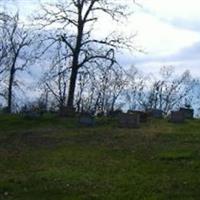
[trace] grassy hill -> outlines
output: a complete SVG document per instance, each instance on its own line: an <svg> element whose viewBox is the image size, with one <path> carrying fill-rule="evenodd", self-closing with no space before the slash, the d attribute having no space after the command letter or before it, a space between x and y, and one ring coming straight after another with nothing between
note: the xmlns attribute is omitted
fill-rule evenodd
<svg viewBox="0 0 200 200"><path fill-rule="evenodd" d="M116 122L103 119L98 121L97 126L93 128L88 128L78 127L76 120L70 119L62 119L52 116L48 116L34 120L26 119L15 116L0 116L0 199L3 200L165 200L172 200L176 199L183 200L199 200L200 192L200 120L189 121L184 124L171 124L164 120L152 120L147 124L142 125L141 129L121 129L116 127Z"/></svg>

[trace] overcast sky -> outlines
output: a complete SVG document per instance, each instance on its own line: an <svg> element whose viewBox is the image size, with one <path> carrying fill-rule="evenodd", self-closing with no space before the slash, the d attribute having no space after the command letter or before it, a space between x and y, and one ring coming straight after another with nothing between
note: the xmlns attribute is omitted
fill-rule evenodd
<svg viewBox="0 0 200 200"><path fill-rule="evenodd" d="M123 28L128 32L137 32L137 36L135 39L135 46L144 50L146 53L139 53L135 52L131 53L126 53L120 56L120 62L124 65L134 65L144 71L153 72L158 72L160 67L164 65L174 65L179 72L188 69L196 76L196 75L200 76L200 34L200 0L192 0L188 1L184 0L138 0L137 2L142 6L133 6L134 14L129 20ZM24 15L31 13L35 9L37 9L37 4L38 0L17 0L17 6ZM5 0L6 3L9 0Z"/></svg>

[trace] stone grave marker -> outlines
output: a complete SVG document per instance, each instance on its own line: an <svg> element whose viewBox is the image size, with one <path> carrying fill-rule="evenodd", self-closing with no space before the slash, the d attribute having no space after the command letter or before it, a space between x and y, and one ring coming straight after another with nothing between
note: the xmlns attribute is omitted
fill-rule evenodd
<svg viewBox="0 0 200 200"><path fill-rule="evenodd" d="M163 111L159 109L149 109L151 110L147 110L147 112L151 117L159 119L163 118Z"/></svg>
<svg viewBox="0 0 200 200"><path fill-rule="evenodd" d="M140 115L137 113L130 114L128 113L125 114L125 113L121 114L120 113L119 120L119 126L122 128L139 128L140 122Z"/></svg>
<svg viewBox="0 0 200 200"><path fill-rule="evenodd" d="M36 119L40 117L40 114L36 112L32 111L30 111L22 113L23 118L27 119L32 120Z"/></svg>
<svg viewBox="0 0 200 200"><path fill-rule="evenodd" d="M89 114L81 114L79 117L79 125L86 127L90 127L95 125L96 121L95 123L95 118Z"/></svg>
<svg viewBox="0 0 200 200"><path fill-rule="evenodd" d="M117 117L121 115L123 113L122 110L118 109L119 110L110 111L108 114L108 116L113 117Z"/></svg>
<svg viewBox="0 0 200 200"><path fill-rule="evenodd" d="M76 115L75 108L70 108L66 106L64 106L59 112L59 116L64 117L74 117Z"/></svg>
<svg viewBox="0 0 200 200"><path fill-rule="evenodd" d="M174 123L183 123L185 121L185 117L183 113L184 112L178 111L172 111L170 117L170 121Z"/></svg>
<svg viewBox="0 0 200 200"><path fill-rule="evenodd" d="M146 123L148 120L148 113L142 111L138 111L130 110L126 113L133 114L138 114L140 118L140 122L142 123Z"/></svg>
<svg viewBox="0 0 200 200"><path fill-rule="evenodd" d="M186 119L193 119L194 117L194 110L193 109L185 108L180 108L180 110L178 111L182 112Z"/></svg>

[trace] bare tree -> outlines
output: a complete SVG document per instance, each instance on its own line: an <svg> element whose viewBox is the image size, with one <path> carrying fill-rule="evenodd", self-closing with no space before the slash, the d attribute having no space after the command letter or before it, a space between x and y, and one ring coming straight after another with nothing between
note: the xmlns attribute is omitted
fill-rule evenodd
<svg viewBox="0 0 200 200"><path fill-rule="evenodd" d="M165 66L160 69L160 75L154 76L151 74L146 74L141 72L137 69L133 67L132 69L127 71L127 75L128 85L125 90L125 99L129 105L129 109L140 109L138 110L158 109L162 110L166 115L172 110L184 105L185 103L190 104L188 103L192 102L193 97L196 98L197 92L194 92L198 85L198 81L191 76L189 71L186 71L179 75L175 73L175 69L171 66Z"/></svg>
<svg viewBox="0 0 200 200"><path fill-rule="evenodd" d="M177 106L179 106L185 104L189 98L193 96L193 91L197 83L197 80L193 78L188 70L187 70L184 72L179 76L178 76L172 72L171 75L164 79L163 80L162 84L160 84L158 91L159 91L158 94L160 97L159 99L160 103L160 107L167 113L172 109ZM166 71L170 70L170 68L162 68L161 71Z"/></svg>
<svg viewBox="0 0 200 200"><path fill-rule="evenodd" d="M4 39L4 44L3 44L6 50L4 54L3 62L1 62L1 72L4 73L4 82L7 77L9 78L6 82L8 86L6 94L7 104L7 110L10 114L12 111L13 87L18 85L16 77L17 73L17 72L22 71L30 64L33 58L30 52L32 52L29 48L32 43L34 40L33 35L31 35L29 31L25 27L19 20L19 15L18 13L12 16L5 13L1 13L0 28L1 34L2 32L4 36L3 41Z"/></svg>
<svg viewBox="0 0 200 200"><path fill-rule="evenodd" d="M78 75L77 88L77 94L75 99L77 110L77 112L83 112L85 111L90 112L91 105L89 106L88 107L88 102L85 98L84 95L86 88L87 87L91 88L91 82L89 74L85 71L80 71ZM93 97L94 96L90 94L94 94L87 91L87 96L92 99ZM88 101L91 103L93 101ZM86 107L85 105L86 103L87 105ZM87 110L86 108L87 107Z"/></svg>
<svg viewBox="0 0 200 200"><path fill-rule="evenodd" d="M75 90L78 72L81 68L86 67L90 64L95 66L99 59L100 60L115 62L115 49L119 48L130 47L132 42L127 43L127 39L115 33L113 33L103 39L99 39L95 37L93 33L94 29L94 25L98 20L101 13L110 16L113 20L118 21L122 17L126 17L129 13L127 9L128 7L125 2L120 3L113 0L70 0L66 1L59 1L54 4L43 5L42 8L43 12L40 16L36 17L37 23L39 22L42 27L48 27L57 29L56 39L63 42L69 50L65 56L70 60L71 75L70 76L69 87L67 105L69 107L73 107L74 101ZM54 41L55 43L55 36Z"/></svg>
<svg viewBox="0 0 200 200"><path fill-rule="evenodd" d="M191 76L189 71L184 71L181 75L177 75L174 70L175 69L170 66L168 67L162 67L160 71L161 77L149 76L149 79L144 80L144 86L140 93L138 101L143 108L144 109L159 109L165 112L166 114L171 110L182 105L192 96L192 92L196 85L196 80Z"/></svg>
<svg viewBox="0 0 200 200"><path fill-rule="evenodd" d="M77 106L77 111L82 112L99 113L106 114L116 109L119 104L119 98L121 95L126 84L125 74L121 66L115 64L111 64L108 62L102 62L97 68L89 70L90 71L84 70L80 71L78 75L77 85L77 89L75 97L75 101Z"/></svg>
<svg viewBox="0 0 200 200"><path fill-rule="evenodd" d="M46 87L53 96L55 99L59 108L59 109L61 113L63 109L66 105L66 103L67 93L66 95L69 77L68 72L66 69L67 61L66 59L62 59L63 47L60 41L57 45L56 51L53 56L52 61L48 70L42 77L40 85L43 85L43 87Z"/></svg>
<svg viewBox="0 0 200 200"><path fill-rule="evenodd" d="M97 75L99 76L96 86L97 90L97 97L96 101L95 110L98 108L99 111L105 114L114 111L117 101L119 98L124 89L127 82L125 76L124 72L121 66L115 64L113 65L109 65L109 62L107 66L106 67L106 63L101 63L103 64L99 67L101 72Z"/></svg>

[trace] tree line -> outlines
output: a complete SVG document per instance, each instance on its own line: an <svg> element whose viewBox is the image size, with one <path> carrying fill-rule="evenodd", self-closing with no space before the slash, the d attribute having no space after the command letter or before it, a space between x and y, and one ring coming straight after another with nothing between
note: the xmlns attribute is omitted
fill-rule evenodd
<svg viewBox="0 0 200 200"><path fill-rule="evenodd" d="M28 72L29 68L37 63L43 70L39 77L35 77L35 84L39 88L40 96L36 102L32 102L31 106L26 101L27 107L42 107L46 110L59 110L61 113L65 108L74 109L78 112L100 113L107 114L118 109L160 109L167 113L178 106L185 104L190 104L197 99L198 93L194 91L198 85L198 81L192 77L189 71L185 71L180 75L176 75L173 67L162 67L158 76L143 73L134 67L127 67L121 66L118 62L116 54L124 49L134 50L133 40L135 35L126 36L113 30L112 32L106 35L96 33L101 19L105 18L117 23L127 18L130 14L130 5L125 2L106 0L65 0L41 5L41 10L31 18L31 23L24 23L20 18L20 14L4 11L0 13L0 96L2 101L6 102L6 112L10 113L16 111L16 104L21 104L15 101L15 96L23 84L19 74L25 71Z"/></svg>

